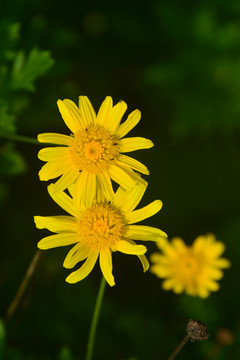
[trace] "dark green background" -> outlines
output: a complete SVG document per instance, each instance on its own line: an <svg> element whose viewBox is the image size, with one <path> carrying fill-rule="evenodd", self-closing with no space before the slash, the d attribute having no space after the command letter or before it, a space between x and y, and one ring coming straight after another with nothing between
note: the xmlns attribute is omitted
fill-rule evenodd
<svg viewBox="0 0 240 360"><path fill-rule="evenodd" d="M225 256L231 260L232 268L226 271L219 291L205 300L161 291L161 281L149 273L143 274L138 258L117 253L113 257L116 286L106 291L98 330L94 360L155 360L166 359L186 333L185 328L189 318L202 320L208 327L211 336L207 342L187 344L177 359L240 359L239 279L240 227L239 188L240 166L240 3L233 1L150 1L143 3L135 1L105 2L99 1L9 0L1 2L0 20L12 24L19 23L20 34L15 43L15 50L21 49L27 54L34 48L50 51L54 64L35 84L35 91L28 93L24 90L15 91L11 98L12 110L16 115L15 130L17 134L34 137L40 132L52 132L68 133L56 106L57 99L69 98L77 103L78 95L88 95L96 111L107 94L112 96L115 103L123 98L127 103L129 112L137 108L142 111L142 119L130 136L143 136L154 140L154 148L133 153L134 157L146 164L150 170L149 187L141 205L159 198L165 203L160 213L144 223L156 226L167 232L170 238L180 235L189 245L198 235L212 232L226 244ZM70 273L61 266L68 248L45 251L21 306L7 328L6 344L3 359L11 360L54 359L63 360L84 359L88 330L101 275L98 265L84 281L74 285L65 284L64 278ZM11 142L1 138L0 145L2 154L0 191L1 211L0 313L3 317L36 250L36 244L47 232L35 229L32 215L55 215L63 213L51 200L46 191L46 183L40 182L37 175L42 163L37 159L38 145ZM231 331L233 339L232 346L224 346L217 335L223 326ZM13 159L3 157L6 149L14 152ZM155 244L150 244L148 254L156 250ZM1 38L0 48L5 44Z"/></svg>

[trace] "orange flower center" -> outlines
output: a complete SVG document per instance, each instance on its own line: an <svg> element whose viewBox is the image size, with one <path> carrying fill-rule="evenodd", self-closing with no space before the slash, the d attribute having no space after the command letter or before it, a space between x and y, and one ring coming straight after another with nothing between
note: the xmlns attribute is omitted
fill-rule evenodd
<svg viewBox="0 0 240 360"><path fill-rule="evenodd" d="M88 129L75 133L73 139L72 144L69 148L71 156L72 156L73 162L79 171L86 170L92 173L97 174L107 169L115 162L119 155L117 147L117 141L113 135L109 133L106 129L98 125L91 125Z"/></svg>
<svg viewBox="0 0 240 360"><path fill-rule="evenodd" d="M126 231L124 218L118 209L111 205L107 203L101 203L99 204L95 204L88 209L85 210L82 215L78 222L79 224L79 229L78 233L80 238L80 241L85 243L87 247L88 246L98 251L99 251L103 248L107 247L113 250L117 242L124 237Z"/></svg>

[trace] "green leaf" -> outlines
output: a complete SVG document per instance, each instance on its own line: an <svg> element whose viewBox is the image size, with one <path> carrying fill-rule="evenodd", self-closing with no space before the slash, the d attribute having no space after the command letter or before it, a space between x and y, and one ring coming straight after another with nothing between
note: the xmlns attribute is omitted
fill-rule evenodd
<svg viewBox="0 0 240 360"><path fill-rule="evenodd" d="M53 64L53 60L50 55L49 51L41 51L35 48L34 48L27 57L25 55L23 51L19 51L16 56L14 61L13 66L10 83L10 89L15 90L21 90L35 91L34 81L40 76L46 72Z"/></svg>
<svg viewBox="0 0 240 360"><path fill-rule="evenodd" d="M15 123L14 125L15 120L15 116L9 113L8 107L6 103L0 101L0 132L9 133L11 133L15 131Z"/></svg>
<svg viewBox="0 0 240 360"><path fill-rule="evenodd" d="M5 176L18 175L23 173L26 171L27 167L26 163L23 157L15 150L11 148L7 147L0 152L0 176Z"/></svg>
<svg viewBox="0 0 240 360"><path fill-rule="evenodd" d="M4 20L3 20L1 21L0 22L0 37L1 41L0 52L0 60L11 60L13 57L15 53L13 49L17 40L19 36L20 24L16 23L12 23L8 21Z"/></svg>

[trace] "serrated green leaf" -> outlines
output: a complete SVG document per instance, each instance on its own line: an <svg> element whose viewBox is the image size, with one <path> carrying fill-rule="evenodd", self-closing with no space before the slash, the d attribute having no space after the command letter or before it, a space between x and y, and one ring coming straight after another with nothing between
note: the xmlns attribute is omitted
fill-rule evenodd
<svg viewBox="0 0 240 360"><path fill-rule="evenodd" d="M50 55L49 51L41 51L35 48L34 48L26 58L25 54L21 51L18 52L15 58L11 75L10 85L10 89L15 90L21 90L19 89L31 91L35 90L34 81L40 76L46 72L53 64L53 60Z"/></svg>
<svg viewBox="0 0 240 360"><path fill-rule="evenodd" d="M5 176L18 175L24 173L26 170L27 166L25 161L21 154L20 154L15 150L11 148L7 147L0 152L0 176Z"/></svg>

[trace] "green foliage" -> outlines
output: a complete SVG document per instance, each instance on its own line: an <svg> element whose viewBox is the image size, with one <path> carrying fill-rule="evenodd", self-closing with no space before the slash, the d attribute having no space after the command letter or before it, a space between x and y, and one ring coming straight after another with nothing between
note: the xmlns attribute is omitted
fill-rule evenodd
<svg viewBox="0 0 240 360"><path fill-rule="evenodd" d="M5 345L5 330L4 325L1 319L0 320L0 359L2 359L3 355L3 353Z"/></svg>
<svg viewBox="0 0 240 360"><path fill-rule="evenodd" d="M4 177L9 176L19 175L25 172L27 167L27 166L26 162L21 154L16 150L14 150L12 146L6 146L1 149L0 154L0 176Z"/></svg>
<svg viewBox="0 0 240 360"><path fill-rule="evenodd" d="M49 52L45 51L41 51L35 48L31 51L27 57L26 56L23 51L19 51L16 55L13 65L12 70L10 82L10 89L15 90L24 90L31 91L35 90L34 82L39 76L43 74L52 66L53 62L52 58L50 56Z"/></svg>
<svg viewBox="0 0 240 360"><path fill-rule="evenodd" d="M53 61L48 51L43 51L33 48L27 55L25 50L18 50L18 42L20 27L19 23L14 23L4 20L0 20L0 36L1 40L0 55L0 136L3 135L16 133L17 128L16 123L18 118L29 103L27 97L22 93L27 91L33 92L35 89L35 81L48 70L52 66ZM26 164L22 156L10 146L6 146L1 149L0 156L0 175L5 176L15 175L23 173L26 169Z"/></svg>
<svg viewBox="0 0 240 360"><path fill-rule="evenodd" d="M14 115L10 113L7 102L4 102L3 99L0 99L0 132L8 133L12 133L15 132L15 117Z"/></svg>
<svg viewBox="0 0 240 360"><path fill-rule="evenodd" d="M11 23L4 20L0 20L0 38L4 40L1 41L0 56L0 133L12 133L16 131L16 127L15 123L17 118L28 103L26 98L22 97L22 91L29 91L31 92L35 90L35 81L48 70L53 64L53 60L48 51L42 51L34 48L27 54L22 50L18 50L18 45L17 41L19 37L20 24L16 23Z"/></svg>

